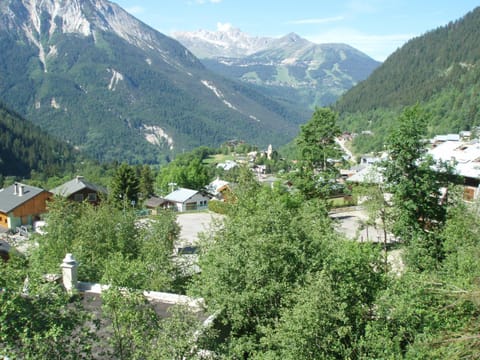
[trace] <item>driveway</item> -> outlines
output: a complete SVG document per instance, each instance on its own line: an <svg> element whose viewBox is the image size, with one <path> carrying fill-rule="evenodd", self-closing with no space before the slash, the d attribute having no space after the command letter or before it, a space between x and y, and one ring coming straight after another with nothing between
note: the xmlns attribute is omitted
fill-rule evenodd
<svg viewBox="0 0 480 360"><path fill-rule="evenodd" d="M179 240L180 245L186 246L195 244L197 242L199 234L203 232L208 231L214 219L221 219L222 215L210 212L200 212L196 213L179 213L177 216L177 223L180 225L181 229Z"/></svg>
<svg viewBox="0 0 480 360"><path fill-rule="evenodd" d="M383 242L384 234L380 226L365 226L365 221L369 218L365 211L360 208L357 208L353 210L342 211L330 214L330 217L335 220L336 224L335 228L339 232L343 234L348 238L354 240L376 242ZM387 242L392 242L394 239L392 234L387 234Z"/></svg>

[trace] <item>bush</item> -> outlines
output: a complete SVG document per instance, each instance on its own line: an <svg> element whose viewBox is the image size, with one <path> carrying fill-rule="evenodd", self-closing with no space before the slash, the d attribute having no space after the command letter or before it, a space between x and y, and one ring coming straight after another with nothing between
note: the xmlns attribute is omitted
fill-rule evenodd
<svg viewBox="0 0 480 360"><path fill-rule="evenodd" d="M214 200L208 202L208 209L213 212L224 215L227 214L231 206L230 204L225 202Z"/></svg>

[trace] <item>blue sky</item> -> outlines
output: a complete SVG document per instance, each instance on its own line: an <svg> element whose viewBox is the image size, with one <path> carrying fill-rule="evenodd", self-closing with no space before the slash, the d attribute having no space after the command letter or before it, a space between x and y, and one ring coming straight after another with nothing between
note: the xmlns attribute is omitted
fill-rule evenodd
<svg viewBox="0 0 480 360"><path fill-rule="evenodd" d="M316 0L131 0L113 0L136 17L168 36L175 31L192 31L201 29L214 31L220 26L229 24L253 36L265 36L278 37L293 32L315 43L343 42L352 46L382 62L389 55L408 40L459 18L480 5L480 0Z"/></svg>

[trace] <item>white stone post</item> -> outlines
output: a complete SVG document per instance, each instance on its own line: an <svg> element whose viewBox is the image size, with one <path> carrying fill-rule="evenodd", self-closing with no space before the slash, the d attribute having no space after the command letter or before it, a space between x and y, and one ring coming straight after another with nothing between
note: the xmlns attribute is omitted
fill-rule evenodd
<svg viewBox="0 0 480 360"><path fill-rule="evenodd" d="M62 271L62 281L64 286L66 290L70 293L77 289L77 272L78 264L71 253L67 253L61 265Z"/></svg>

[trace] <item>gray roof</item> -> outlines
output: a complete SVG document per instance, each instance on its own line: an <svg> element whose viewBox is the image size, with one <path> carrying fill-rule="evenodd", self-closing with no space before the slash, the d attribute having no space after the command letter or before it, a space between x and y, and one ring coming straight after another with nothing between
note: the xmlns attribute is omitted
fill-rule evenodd
<svg viewBox="0 0 480 360"><path fill-rule="evenodd" d="M21 205L45 191L44 189L39 188L20 183L16 183L12 185L0 190L0 211L4 213L8 213L12 211ZM21 190L23 188L22 195L20 195Z"/></svg>
<svg viewBox="0 0 480 360"><path fill-rule="evenodd" d="M184 188L179 188L166 196L165 199L170 201L179 203L183 203L198 193L198 191Z"/></svg>
<svg viewBox="0 0 480 360"><path fill-rule="evenodd" d="M156 208L169 201L165 199L158 197L149 197L145 202L145 206L147 207Z"/></svg>
<svg viewBox="0 0 480 360"><path fill-rule="evenodd" d="M96 185L87 181L83 177L79 176L74 179L63 184L51 190L53 194L61 196L68 197L82 190L87 189L100 193L107 194L107 190L102 186Z"/></svg>
<svg viewBox="0 0 480 360"><path fill-rule="evenodd" d="M383 176L381 170L377 166L373 165L368 165L350 177L345 180L351 182L361 183L374 184L383 184Z"/></svg>

